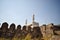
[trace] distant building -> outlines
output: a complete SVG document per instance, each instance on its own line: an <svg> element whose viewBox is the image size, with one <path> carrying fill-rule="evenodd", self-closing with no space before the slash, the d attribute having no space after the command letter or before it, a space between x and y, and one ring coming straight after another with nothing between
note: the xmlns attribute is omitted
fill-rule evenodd
<svg viewBox="0 0 60 40"><path fill-rule="evenodd" d="M27 23L27 19L25 25L30 26L33 28L34 27L38 27L39 25L39 23L37 22L35 22L35 15L33 13L32 19L32 23L28 25Z"/></svg>

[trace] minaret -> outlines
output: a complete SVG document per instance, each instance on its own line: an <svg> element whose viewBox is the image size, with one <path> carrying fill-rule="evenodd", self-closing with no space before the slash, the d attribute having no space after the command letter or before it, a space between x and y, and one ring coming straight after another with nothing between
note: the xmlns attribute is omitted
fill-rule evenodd
<svg viewBox="0 0 60 40"><path fill-rule="evenodd" d="M32 22L34 22L35 18L35 17L34 13L32 17Z"/></svg>
<svg viewBox="0 0 60 40"><path fill-rule="evenodd" d="M33 13L32 20L32 29L34 27L35 17L35 15Z"/></svg>
<svg viewBox="0 0 60 40"><path fill-rule="evenodd" d="M26 18L25 24L27 27L27 20Z"/></svg>

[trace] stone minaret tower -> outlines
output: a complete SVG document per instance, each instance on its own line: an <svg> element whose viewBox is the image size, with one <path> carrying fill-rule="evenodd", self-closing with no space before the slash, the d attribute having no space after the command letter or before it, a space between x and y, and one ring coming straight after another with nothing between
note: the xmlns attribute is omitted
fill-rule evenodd
<svg viewBox="0 0 60 40"><path fill-rule="evenodd" d="M27 20L26 18L25 24L27 27Z"/></svg>
<svg viewBox="0 0 60 40"><path fill-rule="evenodd" d="M35 19L35 15L33 13L32 20L32 29L34 27Z"/></svg>
<svg viewBox="0 0 60 40"><path fill-rule="evenodd" d="M32 23L34 23L35 17L35 15L33 13L32 19Z"/></svg>

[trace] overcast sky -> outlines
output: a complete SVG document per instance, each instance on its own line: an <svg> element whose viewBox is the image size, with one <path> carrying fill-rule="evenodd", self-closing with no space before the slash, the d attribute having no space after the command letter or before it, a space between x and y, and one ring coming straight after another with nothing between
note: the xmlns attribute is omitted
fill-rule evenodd
<svg viewBox="0 0 60 40"><path fill-rule="evenodd" d="M28 23L28 24L32 22L32 15L35 14L35 20L37 23L38 21L40 25L43 24L50 24L48 23L60 24L60 0L0 0L0 23L7 22L8 24L15 23L16 25L21 24L19 25L24 25L25 23L26 18Z"/></svg>

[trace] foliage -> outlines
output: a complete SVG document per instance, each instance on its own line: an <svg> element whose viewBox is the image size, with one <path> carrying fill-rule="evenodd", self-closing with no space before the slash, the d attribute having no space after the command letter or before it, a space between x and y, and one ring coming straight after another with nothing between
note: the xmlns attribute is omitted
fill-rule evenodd
<svg viewBox="0 0 60 40"><path fill-rule="evenodd" d="M28 33L24 40L31 40L31 36L30 33Z"/></svg>

